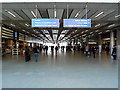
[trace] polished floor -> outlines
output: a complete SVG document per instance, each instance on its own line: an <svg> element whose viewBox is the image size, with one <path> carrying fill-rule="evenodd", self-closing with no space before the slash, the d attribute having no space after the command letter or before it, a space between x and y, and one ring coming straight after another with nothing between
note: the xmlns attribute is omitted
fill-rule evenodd
<svg viewBox="0 0 120 90"><path fill-rule="evenodd" d="M27 62L25 62L24 57L20 55L7 55L2 58L3 62L3 79L2 83L3 88L118 88L118 61L116 60L113 61L110 56L109 56L104 53L101 56L97 55L95 59L91 56L92 57L87 57L79 51L73 52L68 52L58 51L60 52L56 55L57 54L51 54L50 50L47 55L43 52L39 53L39 60L38 62L34 62L34 58L32 54L31 61Z"/></svg>

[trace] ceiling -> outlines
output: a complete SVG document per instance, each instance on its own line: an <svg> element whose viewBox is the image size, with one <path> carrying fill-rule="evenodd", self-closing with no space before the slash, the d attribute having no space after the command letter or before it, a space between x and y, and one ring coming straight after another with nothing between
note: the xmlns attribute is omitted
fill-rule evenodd
<svg viewBox="0 0 120 90"><path fill-rule="evenodd" d="M15 30L19 32L23 33L47 42L58 41L71 40L83 38L87 36L88 37L93 37L107 33L111 31L111 30L115 30L119 28L120 28L120 24L118 23L118 19L120 19L120 14L118 14L118 4L114 3L66 3L61 2L57 3L3 3L2 6L2 15L2 25L6 27L11 27ZM33 19L34 18L55 18L60 19L60 27L58 28L32 28L31 25L31 19ZM85 18L93 20L92 21L92 27L90 28L64 28L63 25L63 19L67 19L65 18L87 19ZM56 11L56 16L55 13L55 9ZM37 4L37 9L36 7ZM86 8L87 5L87 10Z"/></svg>

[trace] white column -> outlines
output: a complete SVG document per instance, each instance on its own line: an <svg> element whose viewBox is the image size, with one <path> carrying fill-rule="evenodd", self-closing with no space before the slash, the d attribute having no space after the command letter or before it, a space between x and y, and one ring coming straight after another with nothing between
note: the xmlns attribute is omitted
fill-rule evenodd
<svg viewBox="0 0 120 90"><path fill-rule="evenodd" d="M119 61L120 63L120 30L117 30L117 58Z"/></svg>
<svg viewBox="0 0 120 90"><path fill-rule="evenodd" d="M111 31L110 36L110 50L112 55L112 49L115 43L114 38L114 33L115 32Z"/></svg>
<svg viewBox="0 0 120 90"><path fill-rule="evenodd" d="M1 27L3 26L1 25L2 21L1 18L0 19L0 88L2 90L2 55L1 57L2 53L2 32L1 31L2 31ZM0 4L0 11L2 12L2 8L2 4ZM2 17L2 13L1 13L0 12L0 17L1 17Z"/></svg>
<svg viewBox="0 0 120 90"><path fill-rule="evenodd" d="M99 43L98 41L99 47L99 55L101 55L102 51L102 42L101 35L99 35Z"/></svg>

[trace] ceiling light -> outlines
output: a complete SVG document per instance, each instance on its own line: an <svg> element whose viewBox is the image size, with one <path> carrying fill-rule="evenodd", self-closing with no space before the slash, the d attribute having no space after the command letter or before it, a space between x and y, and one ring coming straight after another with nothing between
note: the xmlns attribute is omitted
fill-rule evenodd
<svg viewBox="0 0 120 90"><path fill-rule="evenodd" d="M102 34L102 32L97 33L100 34Z"/></svg>
<svg viewBox="0 0 120 90"><path fill-rule="evenodd" d="M115 18L116 18L120 17L120 15L116 15Z"/></svg>
<svg viewBox="0 0 120 90"><path fill-rule="evenodd" d="M85 32L84 31L82 32L81 33L81 34Z"/></svg>
<svg viewBox="0 0 120 90"><path fill-rule="evenodd" d="M88 32L88 30L84 31L87 32Z"/></svg>
<svg viewBox="0 0 120 90"><path fill-rule="evenodd" d="M94 17L98 17L104 13L105 12L100 12L99 14Z"/></svg>
<svg viewBox="0 0 120 90"><path fill-rule="evenodd" d="M97 32L99 32L99 30L94 31Z"/></svg>
<svg viewBox="0 0 120 90"><path fill-rule="evenodd" d="M109 30L105 31L107 32L111 31Z"/></svg>
<svg viewBox="0 0 120 90"><path fill-rule="evenodd" d="M6 10L8 13L14 17L16 17L13 13L7 10Z"/></svg>
<svg viewBox="0 0 120 90"><path fill-rule="evenodd" d="M90 32L91 35L93 32Z"/></svg>
<svg viewBox="0 0 120 90"><path fill-rule="evenodd" d="M74 16L77 17L78 17L79 13L78 13Z"/></svg>
<svg viewBox="0 0 120 90"><path fill-rule="evenodd" d="M101 24L97 24L97 25L94 26L96 27L101 26L99 25Z"/></svg>
<svg viewBox="0 0 120 90"><path fill-rule="evenodd" d="M107 27L112 27L116 25L114 24L110 25Z"/></svg>
<svg viewBox="0 0 120 90"><path fill-rule="evenodd" d="M21 30L24 31L25 33L25 30Z"/></svg>
<svg viewBox="0 0 120 90"><path fill-rule="evenodd" d="M15 27L15 25L13 24L10 25Z"/></svg>
<svg viewBox="0 0 120 90"><path fill-rule="evenodd" d="M85 34L81 36L86 36L86 34Z"/></svg>
<svg viewBox="0 0 120 90"><path fill-rule="evenodd" d="M26 24L24 25L28 26L30 25Z"/></svg>
<svg viewBox="0 0 120 90"><path fill-rule="evenodd" d="M35 13L32 11L31 12L34 17L36 17Z"/></svg>
<svg viewBox="0 0 120 90"><path fill-rule="evenodd" d="M29 35L29 32L25 32L28 33Z"/></svg>
<svg viewBox="0 0 120 90"><path fill-rule="evenodd" d="M77 30L74 31L77 32Z"/></svg>

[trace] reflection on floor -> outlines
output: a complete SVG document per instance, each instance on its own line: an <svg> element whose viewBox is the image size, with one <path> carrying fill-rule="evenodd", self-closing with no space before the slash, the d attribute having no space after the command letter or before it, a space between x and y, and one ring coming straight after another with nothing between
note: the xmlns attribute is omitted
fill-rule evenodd
<svg viewBox="0 0 120 90"><path fill-rule="evenodd" d="M95 59L91 56L92 57L87 57L79 51L73 52L64 52L58 51L60 52L56 55L54 54L52 55L50 51L47 55L44 52L40 53L39 54L39 60L38 62L34 62L34 58L32 54L31 60L30 62L26 62L24 61L24 57L20 55L8 55L3 57L3 88L117 88L118 86L118 71L117 66L118 68L117 61L118 60L114 61L108 56L104 53L104 54L100 56L98 54L97 57Z"/></svg>

